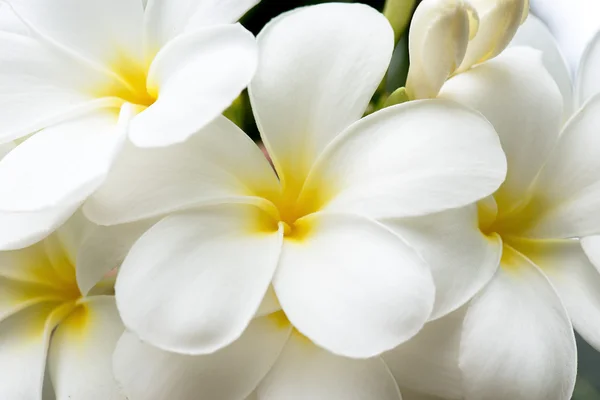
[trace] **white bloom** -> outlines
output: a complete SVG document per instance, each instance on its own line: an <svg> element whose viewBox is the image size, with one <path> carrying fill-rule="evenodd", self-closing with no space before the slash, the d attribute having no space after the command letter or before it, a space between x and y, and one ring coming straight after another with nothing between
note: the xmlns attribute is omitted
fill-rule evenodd
<svg viewBox="0 0 600 400"><path fill-rule="evenodd" d="M63 227L41 242L21 250L0 252L0 370L2 374L0 381L0 399L42 400L42 393L54 392L58 400L125 400L124 396L118 388L112 372L111 356L124 328L117 312L114 297L110 294L112 286L95 285L93 292L80 289L76 277L75 259L85 255L81 245L85 229L81 224L80 216L76 215Z"/></svg>
<svg viewBox="0 0 600 400"><path fill-rule="evenodd" d="M256 68L257 52L254 37L242 27L231 23L258 1L254 0L222 1L152 0L144 10L141 0L60 0L49 2L42 0L6 0L1 9L0 45L3 50L0 56L0 143L25 138L21 144L0 162L0 210L22 212L47 220L46 230L56 228L101 184L127 136L138 146L162 146L183 141L222 113L249 82ZM24 239L18 244L21 248L38 240L42 234L32 223L29 241ZM12 10L19 16L21 28L15 29L15 17L5 17ZM1 244L2 249L14 246Z"/></svg>
<svg viewBox="0 0 600 400"><path fill-rule="evenodd" d="M430 317L435 293L429 269L410 246L374 219L388 217L415 217L463 206L491 194L504 179L505 160L492 127L480 115L452 102L437 100L420 101L389 108L360 119L388 65L393 47L393 31L381 13L363 5L326 4L289 12L270 23L259 36L260 68L250 87L251 100L262 136L277 171L277 176L257 147L229 121L221 118L184 144L162 149L127 148L105 184L87 203L84 210L93 220L106 225L129 222L174 212L147 231L133 248L122 267L117 284L117 304L127 326L143 340L167 350L190 354L211 353L239 337L255 314L271 282L283 309L294 327L313 342L335 354L363 358L381 353L412 337Z"/></svg>
<svg viewBox="0 0 600 400"><path fill-rule="evenodd" d="M490 283L468 306L462 325L460 340L447 342L448 350L440 349L441 359L456 357L464 390L461 396L443 379L457 374L452 367L444 371L445 362L435 362L441 371L433 372L439 386L435 392L449 398L480 399L566 400L571 397L575 381L577 358L572 325L589 342L600 348L600 274L588 260L576 238L600 232L600 217L597 212L600 205L600 143L597 132L600 121L600 96L593 97L563 126L562 95L549 74L542 70L542 55L529 49L515 47L505 51L499 56L449 80L440 91L440 97L454 100L481 111L496 128L508 160L507 179L493 196L479 203L479 227L482 234L501 238L503 246L499 267ZM538 47L552 48L554 54L560 53L546 29L534 30ZM407 379L407 371L395 369L400 382ZM567 67L562 63L554 74L564 77ZM395 356L404 356L399 349ZM423 380L411 383L422 385Z"/></svg>

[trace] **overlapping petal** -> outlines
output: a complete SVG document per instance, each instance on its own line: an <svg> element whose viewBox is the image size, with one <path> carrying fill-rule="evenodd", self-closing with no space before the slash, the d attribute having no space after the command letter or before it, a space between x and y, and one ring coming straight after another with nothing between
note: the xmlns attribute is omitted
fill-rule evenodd
<svg viewBox="0 0 600 400"><path fill-rule="evenodd" d="M303 190L300 201L315 198L328 210L355 213L377 218L419 216L467 205L493 193L503 181L506 170L506 161L493 127L479 114L457 103L443 100L421 100L390 107L366 117L354 124L334 141L322 155L312 170Z"/></svg>
<svg viewBox="0 0 600 400"><path fill-rule="evenodd" d="M466 399L489 399L566 400L570 398L574 387L577 361L574 334L565 309L551 284L541 271L526 258L505 245L501 268L492 281L470 305L464 323L459 362L462 371Z"/></svg>
<svg viewBox="0 0 600 400"><path fill-rule="evenodd" d="M378 357L365 360L355 360L337 356L315 346L308 340L298 333L294 332L271 371L257 389L257 398L261 400L302 400L306 399L317 400L342 399L368 400L372 399L385 400L401 400L401 396L397 385L384 362Z"/></svg>
<svg viewBox="0 0 600 400"><path fill-rule="evenodd" d="M412 248L387 229L373 221L348 214L321 213L306 217L296 222L297 236L285 241L273 284L281 305L292 324L302 333L318 345L336 354L359 358L371 357L396 346L416 334L427 320L431 312L434 299L434 286L428 267Z"/></svg>
<svg viewBox="0 0 600 400"><path fill-rule="evenodd" d="M362 116L374 92L384 75L392 54L394 38L392 28L382 14L366 5L328 3L312 7L302 8L282 15L270 22L258 36L260 67L249 88L252 105L261 135L286 190L301 184L314 161L328 143L339 133Z"/></svg>
<svg viewBox="0 0 600 400"><path fill-rule="evenodd" d="M138 240L123 263L116 284L116 294L118 307L125 325L143 340L165 350L188 354L204 354L213 352L231 343L240 336L257 311L271 282L279 258L283 231L257 231L256 227L261 218L262 211L253 206L232 204L205 208L197 211L170 216L155 225Z"/></svg>
<svg viewBox="0 0 600 400"><path fill-rule="evenodd" d="M575 86L576 94L577 106L581 107L592 97L600 92L600 30L588 44L583 54L581 59Z"/></svg>
<svg viewBox="0 0 600 400"><path fill-rule="evenodd" d="M134 334L127 332L121 338L115 351L113 364L116 377L127 395L132 399L139 398L147 400L195 400L199 397L210 399L229 400L239 400L250 394L274 364L289 336L291 327L277 315L255 319L241 337L229 346L209 355L193 356L164 352L140 341Z"/></svg>

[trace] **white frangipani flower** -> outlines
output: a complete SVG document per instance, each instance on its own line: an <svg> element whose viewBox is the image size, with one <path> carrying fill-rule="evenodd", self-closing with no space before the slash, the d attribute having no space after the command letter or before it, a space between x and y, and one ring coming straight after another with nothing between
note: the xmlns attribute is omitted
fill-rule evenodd
<svg viewBox="0 0 600 400"><path fill-rule="evenodd" d="M434 303L434 287L428 267L410 245L375 220L386 217L415 217L463 206L491 194L504 179L505 160L493 129L481 116L453 102L437 100L414 102L389 108L360 119L388 66L393 46L393 30L381 14L365 5L327 4L290 11L271 22L259 36L260 68L250 87L250 96L262 137L275 166L277 176L260 151L236 126L223 117L183 144L161 149L126 148L106 183L87 203L84 210L92 220L108 226L178 212L161 220L139 239L124 262L117 283L117 304L127 327L143 340L165 350L191 354L211 353L229 344L241 335L255 314L271 282L285 314L295 328L314 343L335 354L364 359L388 350L413 336L429 318Z"/></svg>
<svg viewBox="0 0 600 400"><path fill-rule="evenodd" d="M248 84L254 73L257 60L257 51L254 36L238 24L232 24L258 0L223 1L219 0L150 0L145 8L140 0L4 0L0 13L0 45L3 49L0 59L0 110L0 143L21 139L21 143L0 162L0 211L25 213L34 221L25 223L31 231L28 238L14 238L8 243L0 243L2 249L27 246L57 227L101 184L127 137L138 146L164 146L183 141L221 114ZM11 230L21 222L0 221Z"/></svg>
<svg viewBox="0 0 600 400"><path fill-rule="evenodd" d="M80 215L76 214L67 224L41 242L21 250L0 252L0 368L2 375L0 382L0 399L41 400L43 392L58 400L126 400L113 377L111 360L115 346L124 329L116 308L111 286L96 285L92 291L82 290L77 283L75 260L81 253L81 239L85 237Z"/></svg>
<svg viewBox="0 0 600 400"><path fill-rule="evenodd" d="M451 363L438 362L436 393L448 398L476 399L570 400L575 382L577 360L573 327L591 344L600 348L600 273L587 259L577 238L600 232L600 217L597 212L600 205L600 143L596 132L600 122L600 96L591 97L563 126L562 100L557 85L543 69L542 55L530 49L516 47L504 51L501 55L449 80L440 91L440 97L455 100L482 112L496 128L508 160L507 178L498 191L485 201L479 202L479 227L482 234L500 237L503 243L502 258L492 281L468 305L462 324L461 340L446 342L449 349L437 358L447 360L456 357L464 392L459 396L443 379L457 374ZM545 41L542 47L557 47L546 29L537 30L537 43ZM402 382L407 379L407 371L392 368ZM398 350L391 357L406 356ZM567 70L563 62L561 76Z"/></svg>

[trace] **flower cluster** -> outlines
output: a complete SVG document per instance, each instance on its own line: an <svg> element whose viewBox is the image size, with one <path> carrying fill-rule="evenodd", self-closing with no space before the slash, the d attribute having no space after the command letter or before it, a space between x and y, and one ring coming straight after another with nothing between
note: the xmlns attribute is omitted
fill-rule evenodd
<svg viewBox="0 0 600 400"><path fill-rule="evenodd" d="M410 65L405 86L390 94L381 89L399 33L393 19L364 4L328 3L291 10L270 21L256 38L237 22L259 0L3 0L0 4L0 367L0 400L402 400L570 400L578 367L574 329L596 348L600 348L600 34L588 45L575 85L550 32L530 13L527 0L423 0L413 13L409 34ZM264 149L223 114L246 88Z"/></svg>

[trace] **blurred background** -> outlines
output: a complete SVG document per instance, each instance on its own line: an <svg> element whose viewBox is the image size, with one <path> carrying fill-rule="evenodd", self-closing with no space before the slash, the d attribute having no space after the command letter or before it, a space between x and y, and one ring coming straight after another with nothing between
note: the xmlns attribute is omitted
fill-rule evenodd
<svg viewBox="0 0 600 400"><path fill-rule="evenodd" d="M581 55L587 43L600 27L600 0L530 0L531 12L543 20L556 38L569 65L572 75L576 73ZM579 362L578 380L573 400L600 400L600 355L581 338L577 337L578 342ZM242 24L257 35L265 24L274 17L286 11L302 6L327 2L326 0L263 0L242 19ZM404 33L399 41L385 85L388 93L404 85L408 67L407 33ZM258 132L247 103L247 98L244 94L228 112L228 116L244 129L254 140L259 140ZM360 3L368 4L379 10L384 10L385 0L364 0ZM348 3L359 2L350 0L337 0Z"/></svg>

